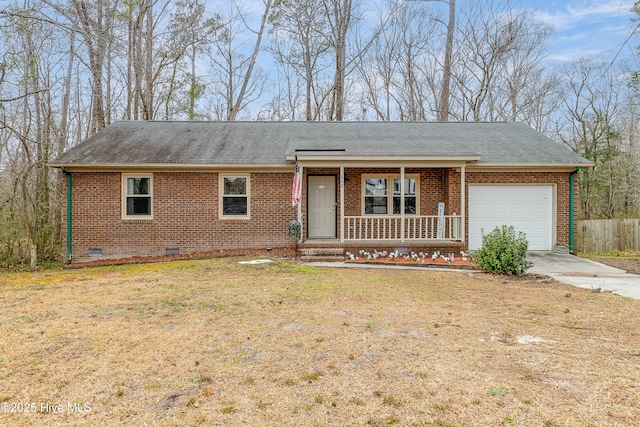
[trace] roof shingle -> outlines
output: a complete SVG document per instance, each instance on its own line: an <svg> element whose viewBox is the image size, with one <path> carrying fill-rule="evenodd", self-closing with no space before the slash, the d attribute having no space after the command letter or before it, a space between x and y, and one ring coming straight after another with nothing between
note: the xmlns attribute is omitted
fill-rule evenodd
<svg viewBox="0 0 640 427"><path fill-rule="evenodd" d="M589 162L566 147L533 130L527 124L516 122L202 122L125 121L112 124L63 154L49 165L56 167L84 166L97 165L103 166L134 165L286 165L288 157L300 149L308 153L319 149L325 157L333 149L340 156L451 156L480 155L479 164L505 165L530 164L590 166Z"/></svg>

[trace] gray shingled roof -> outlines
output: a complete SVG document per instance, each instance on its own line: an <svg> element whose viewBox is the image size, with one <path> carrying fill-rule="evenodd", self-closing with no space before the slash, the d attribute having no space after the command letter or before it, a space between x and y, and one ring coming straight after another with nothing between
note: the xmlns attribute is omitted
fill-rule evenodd
<svg viewBox="0 0 640 427"><path fill-rule="evenodd" d="M323 155L355 156L457 156L480 155L479 164L535 164L589 166L589 162L562 145L533 130L527 124L515 122L197 122L126 121L114 123L63 154L49 165L54 167L140 165L284 165L297 150L304 150L306 155L313 155L314 151Z"/></svg>

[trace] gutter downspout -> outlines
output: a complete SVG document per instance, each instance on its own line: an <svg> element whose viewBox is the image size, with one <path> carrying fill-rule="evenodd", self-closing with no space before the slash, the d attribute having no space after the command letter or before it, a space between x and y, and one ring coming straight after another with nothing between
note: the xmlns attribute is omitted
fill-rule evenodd
<svg viewBox="0 0 640 427"><path fill-rule="evenodd" d="M72 178L70 173L62 166L61 170L67 177L67 263L70 264L72 260Z"/></svg>
<svg viewBox="0 0 640 427"><path fill-rule="evenodd" d="M569 249L572 254L574 251L574 175L580 171L580 167L576 167L574 171L570 173L569 177L570 191L570 214L569 223L570 227L569 240Z"/></svg>

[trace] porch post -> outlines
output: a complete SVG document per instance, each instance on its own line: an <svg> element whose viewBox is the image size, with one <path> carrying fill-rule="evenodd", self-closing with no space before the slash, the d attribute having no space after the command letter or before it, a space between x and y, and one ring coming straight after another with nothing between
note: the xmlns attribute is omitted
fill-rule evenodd
<svg viewBox="0 0 640 427"><path fill-rule="evenodd" d="M400 172L400 213L401 225L400 229L401 235L401 242L405 242L405 177L404 179L405 173L405 167L401 165ZM393 192L393 184L392 186L392 194ZM393 193L391 196L393 197Z"/></svg>
<svg viewBox="0 0 640 427"><path fill-rule="evenodd" d="M466 186L465 182L466 182L465 176L466 170L466 165L463 164L461 167L461 224L461 233L462 243L465 243L466 239L465 238L465 229L466 207Z"/></svg>
<svg viewBox="0 0 640 427"><path fill-rule="evenodd" d="M344 210L345 212L344 205L344 166L340 166L340 179L339 177L340 185L340 243L344 242Z"/></svg>
<svg viewBox="0 0 640 427"><path fill-rule="evenodd" d="M302 205L303 201L306 196L305 194L305 197L302 197L300 203L297 204L297 219L298 221L301 225L301 235L299 241L301 243L304 239L304 231L303 233L304 228L302 212ZM299 171L301 182L304 183L304 175L303 166L299 164ZM308 193L308 188L307 191Z"/></svg>

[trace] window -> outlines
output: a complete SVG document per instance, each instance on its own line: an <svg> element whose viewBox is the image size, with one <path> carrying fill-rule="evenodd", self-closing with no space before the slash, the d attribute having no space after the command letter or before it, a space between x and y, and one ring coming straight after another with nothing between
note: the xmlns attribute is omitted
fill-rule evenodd
<svg viewBox="0 0 640 427"><path fill-rule="evenodd" d="M250 183L249 176L245 175L220 175L220 182L221 195L220 206L220 217L230 219L236 218L247 219L250 215L249 205Z"/></svg>
<svg viewBox="0 0 640 427"><path fill-rule="evenodd" d="M401 182L399 177L395 176L365 176L363 181L364 183L364 215L388 215L389 213L399 215L401 202ZM418 214L418 175L405 175L405 214ZM393 183L392 188L393 193L390 195L389 183Z"/></svg>
<svg viewBox="0 0 640 427"><path fill-rule="evenodd" d="M153 217L152 204L152 175L145 175L123 174L122 184L123 186L123 219L150 219Z"/></svg>
<svg viewBox="0 0 640 427"><path fill-rule="evenodd" d="M365 214L388 214L388 203L387 178L365 178Z"/></svg>
<svg viewBox="0 0 640 427"><path fill-rule="evenodd" d="M404 199L405 214L416 214L417 212L416 178L405 178ZM401 183L400 178L393 178L394 186L393 209L393 214L400 214L401 210Z"/></svg>

